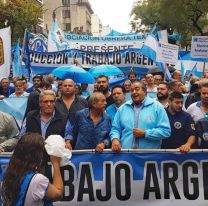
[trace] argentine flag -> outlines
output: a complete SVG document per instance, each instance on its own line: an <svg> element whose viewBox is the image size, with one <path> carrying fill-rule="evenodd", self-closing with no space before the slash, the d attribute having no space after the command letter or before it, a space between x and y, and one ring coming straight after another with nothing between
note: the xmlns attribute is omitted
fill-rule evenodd
<svg viewBox="0 0 208 206"><path fill-rule="evenodd" d="M157 52L158 48L159 38L156 24L155 24L150 32L147 37L141 49L140 50L140 54L141 54L150 58L163 72L164 74L165 72L165 68L163 63L159 62L156 61ZM168 80L171 79L171 75L167 67L166 72L166 77Z"/></svg>

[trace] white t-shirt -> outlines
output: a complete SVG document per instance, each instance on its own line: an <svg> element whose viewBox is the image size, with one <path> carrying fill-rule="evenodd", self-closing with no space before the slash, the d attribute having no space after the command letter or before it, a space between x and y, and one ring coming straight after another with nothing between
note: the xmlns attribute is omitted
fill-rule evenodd
<svg viewBox="0 0 208 206"><path fill-rule="evenodd" d="M39 173L38 173L34 175L30 183L26 196L24 206L43 206L44 201L43 200L45 196L49 183L49 179L43 175Z"/></svg>

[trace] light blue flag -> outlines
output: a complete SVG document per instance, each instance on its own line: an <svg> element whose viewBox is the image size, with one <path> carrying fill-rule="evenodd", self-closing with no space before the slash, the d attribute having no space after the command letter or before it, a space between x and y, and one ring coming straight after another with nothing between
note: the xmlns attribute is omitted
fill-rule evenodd
<svg viewBox="0 0 208 206"><path fill-rule="evenodd" d="M51 40L55 43L56 47L56 48L58 51L65 50L67 49L68 45L68 44L65 40L64 32L61 29L58 24L57 20L55 20L50 32Z"/></svg>
<svg viewBox="0 0 208 206"><path fill-rule="evenodd" d="M161 69L164 74L165 72L165 68L163 63L159 62L156 61L157 52L158 48L159 39L157 31L157 27L156 24L155 24L150 32L147 37L141 49L140 50L140 54L141 54L148 57ZM171 77L170 73L167 67L166 70L166 77L168 81Z"/></svg>
<svg viewBox="0 0 208 206"><path fill-rule="evenodd" d="M21 65L20 61L21 63L20 58L20 44L18 39L18 44L17 42L16 47L14 51L14 56L12 65L13 71L13 76L20 76L18 77L22 78L22 69L20 63Z"/></svg>
<svg viewBox="0 0 208 206"><path fill-rule="evenodd" d="M19 126L20 127L21 127L25 112L27 103L27 97L8 97L10 98L6 98L0 101L0 111L7 113L13 116L16 120Z"/></svg>

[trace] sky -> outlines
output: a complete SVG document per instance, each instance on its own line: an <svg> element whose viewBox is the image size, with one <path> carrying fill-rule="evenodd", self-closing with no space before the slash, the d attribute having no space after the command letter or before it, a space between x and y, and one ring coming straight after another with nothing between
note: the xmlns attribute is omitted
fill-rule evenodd
<svg viewBox="0 0 208 206"><path fill-rule="evenodd" d="M135 2L135 0L89 0L90 3L93 10L95 14L97 14L101 21L103 26L110 25L111 29L115 29L116 31L126 33L130 32L130 24L129 26L130 18L130 13L133 6L133 2Z"/></svg>

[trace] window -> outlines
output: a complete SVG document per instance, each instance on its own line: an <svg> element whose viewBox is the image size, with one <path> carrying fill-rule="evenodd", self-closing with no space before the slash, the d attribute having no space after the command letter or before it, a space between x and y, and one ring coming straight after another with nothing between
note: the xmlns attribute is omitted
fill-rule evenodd
<svg viewBox="0 0 208 206"><path fill-rule="evenodd" d="M70 10L63 10L63 18L70 18Z"/></svg>
<svg viewBox="0 0 208 206"><path fill-rule="evenodd" d="M66 23L65 26L65 30L71 32L71 23Z"/></svg>
<svg viewBox="0 0 208 206"><path fill-rule="evenodd" d="M70 5L70 0L62 0L62 5L67 6L65 5Z"/></svg>

